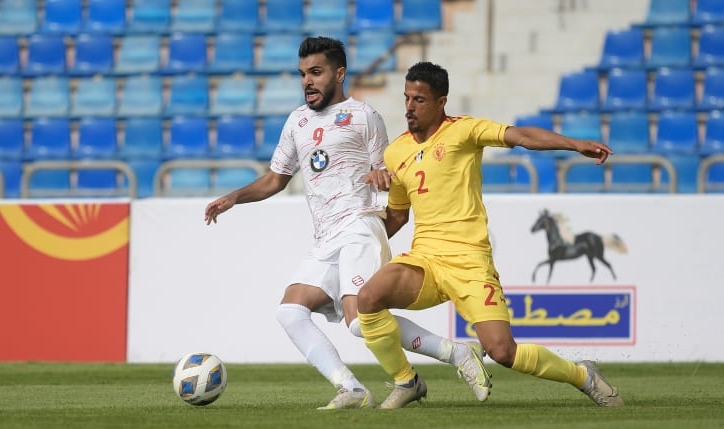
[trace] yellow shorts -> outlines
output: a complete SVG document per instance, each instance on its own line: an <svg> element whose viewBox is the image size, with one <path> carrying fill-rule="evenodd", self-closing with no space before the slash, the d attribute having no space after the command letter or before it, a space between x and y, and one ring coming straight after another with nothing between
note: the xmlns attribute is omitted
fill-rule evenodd
<svg viewBox="0 0 724 429"><path fill-rule="evenodd" d="M397 255L389 263L401 263L421 267L424 271L424 279L420 293L414 303L409 306L409 310L418 310L432 307L447 301L451 300L459 314L469 323L473 324L477 322L493 320L499 320L510 321L508 309L494 264L491 256L483 253L456 255L433 256L412 251L408 253Z"/></svg>

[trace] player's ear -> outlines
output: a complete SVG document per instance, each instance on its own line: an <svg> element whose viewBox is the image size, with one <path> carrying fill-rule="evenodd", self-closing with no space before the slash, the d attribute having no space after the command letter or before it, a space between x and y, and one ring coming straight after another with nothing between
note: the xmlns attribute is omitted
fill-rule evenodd
<svg viewBox="0 0 724 429"><path fill-rule="evenodd" d="M438 103L440 108L443 109L445 108L447 101L447 96L442 96L438 98Z"/></svg>
<svg viewBox="0 0 724 429"><path fill-rule="evenodd" d="M346 67L338 67L336 71L336 79L338 83L343 83L346 77Z"/></svg>

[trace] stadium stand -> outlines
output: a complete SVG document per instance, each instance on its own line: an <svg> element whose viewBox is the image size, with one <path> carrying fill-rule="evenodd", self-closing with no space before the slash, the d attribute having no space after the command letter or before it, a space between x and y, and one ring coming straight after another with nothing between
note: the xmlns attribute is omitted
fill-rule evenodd
<svg viewBox="0 0 724 429"><path fill-rule="evenodd" d="M444 0L136 0L1 0L0 13L0 117L23 125L28 138L3 141L3 151L16 154L20 143L24 164L48 157L72 163L90 140L109 143L112 123L116 131L117 151L104 154L105 160L126 163L137 178L136 196L150 196L172 182L167 172L158 190L153 181L165 162L247 160L264 167L274 151L286 114L303 103L297 75L297 47L304 35L318 33L340 38L349 47L347 88L358 83L356 76L397 71L412 58L404 49L408 34L443 30ZM606 168L603 182L572 166L564 180L583 186L589 178L601 192L668 192L671 181L678 192L694 192L702 187L691 183L691 168L704 168L706 160L724 152L720 109L724 109L724 8L719 0L651 0L645 18L625 28L607 30L597 61L582 70L561 73L559 92L551 107L516 118L516 125L531 124L577 137L604 140L627 162ZM571 153L530 154L512 150L509 159L521 164L486 166L486 177L501 179L487 186L500 192L567 192L576 187L560 181L560 170L565 169ZM208 167L206 184L212 189L224 189L236 179L244 181L254 175ZM43 149L44 131L39 124L57 119L66 124L70 137L60 130L60 152ZM82 173L69 166L69 186L62 175L60 188L76 192L80 179L103 178L103 173ZM194 122L194 142L204 150L179 144L179 121ZM105 125L104 134L85 131L82 146L80 132L88 123ZM671 117L686 118L686 125L668 126ZM5 195L24 195L28 191L13 186ZM663 170L663 183L645 180ZM112 192L129 191L127 178ZM692 133L691 119L701 132ZM214 191L199 190L204 196ZM537 191L529 186L537 181Z"/></svg>

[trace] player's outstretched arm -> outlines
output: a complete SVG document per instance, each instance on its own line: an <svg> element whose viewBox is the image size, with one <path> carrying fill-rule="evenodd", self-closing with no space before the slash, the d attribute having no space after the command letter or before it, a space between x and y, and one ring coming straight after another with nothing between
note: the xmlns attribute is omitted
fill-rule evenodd
<svg viewBox="0 0 724 429"><path fill-rule="evenodd" d="M268 198L284 189L290 181L292 176L279 174L268 170L267 173L248 185L231 192L213 201L206 206L204 220L208 226L211 222L216 223L218 216L237 204L260 201Z"/></svg>
<svg viewBox="0 0 724 429"><path fill-rule="evenodd" d="M613 151L606 145L602 143L588 140L583 140L567 137L562 135L542 128L529 126L523 127L517 127L511 126L506 129L504 137L506 143L517 146L520 146L530 150L569 150L576 151L585 156L597 159L597 164L603 163Z"/></svg>

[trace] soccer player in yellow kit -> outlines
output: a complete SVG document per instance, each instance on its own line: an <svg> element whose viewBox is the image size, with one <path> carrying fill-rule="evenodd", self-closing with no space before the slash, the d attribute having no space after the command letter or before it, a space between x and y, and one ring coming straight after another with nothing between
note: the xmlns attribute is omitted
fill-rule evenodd
<svg viewBox="0 0 724 429"><path fill-rule="evenodd" d="M408 131L392 142L385 152L385 164L392 178L387 209L386 228L390 237L408 221L410 207L414 212L415 227L411 250L395 257L372 277L358 292L359 323L367 346L395 382L395 387L380 408L398 408L426 396L427 386L408 361L401 346L399 326L388 309L395 308L415 310L428 308L450 300L464 319L474 325L480 343L491 358L505 367L541 378L570 384L579 389L600 406L622 406L623 402L616 388L606 381L592 361L573 362L560 357L544 347L533 344L517 344L512 336L508 310L492 256L487 226L487 215L481 193L482 182L481 167L483 149L487 146L506 147L520 146L532 150L573 150L602 164L612 152L605 144L570 138L537 127L514 127L484 119L446 116L445 109L449 85L447 71L438 65L423 61L412 66L407 72L404 93Z"/></svg>

